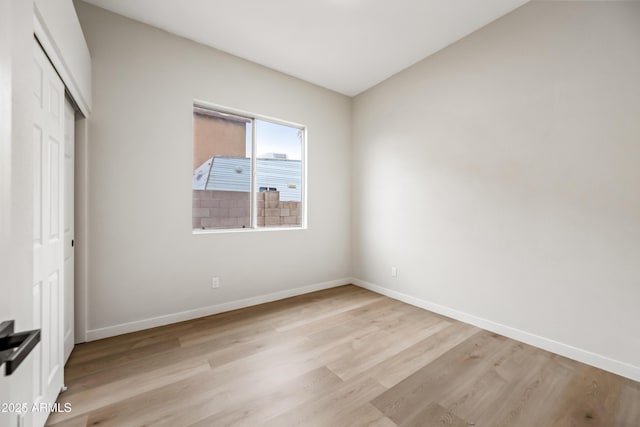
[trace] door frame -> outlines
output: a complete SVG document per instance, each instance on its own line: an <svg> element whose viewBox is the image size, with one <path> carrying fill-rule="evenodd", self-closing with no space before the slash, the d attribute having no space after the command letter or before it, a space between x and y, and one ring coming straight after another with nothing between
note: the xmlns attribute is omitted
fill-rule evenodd
<svg viewBox="0 0 640 427"><path fill-rule="evenodd" d="M89 187L88 160L89 151L88 146L88 121L86 117L77 115L75 122L75 160L74 181L75 201L74 205L75 251L75 268L74 291L75 343L82 343L87 341L88 321L88 314L87 310L89 297L88 284L89 237L88 232L89 227L88 210L88 191Z"/></svg>
<svg viewBox="0 0 640 427"><path fill-rule="evenodd" d="M64 154L63 169L64 187L63 238L64 242L63 247L64 293L63 328L63 362L65 366L75 345L75 288L75 270L74 242L75 236L74 229L75 193L75 177L74 173L75 159L75 122L76 108L71 98L67 94L64 104Z"/></svg>

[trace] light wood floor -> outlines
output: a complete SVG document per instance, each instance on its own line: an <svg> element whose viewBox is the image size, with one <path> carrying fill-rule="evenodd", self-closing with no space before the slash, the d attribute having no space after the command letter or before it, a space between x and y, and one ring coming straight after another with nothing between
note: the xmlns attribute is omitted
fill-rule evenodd
<svg viewBox="0 0 640 427"><path fill-rule="evenodd" d="M67 389L58 402L72 404L72 413L53 413L48 423L57 427L102 426L331 426L607 426L640 427L640 384L454 320L437 315L350 285L237 311L80 345L75 348L65 372Z"/></svg>

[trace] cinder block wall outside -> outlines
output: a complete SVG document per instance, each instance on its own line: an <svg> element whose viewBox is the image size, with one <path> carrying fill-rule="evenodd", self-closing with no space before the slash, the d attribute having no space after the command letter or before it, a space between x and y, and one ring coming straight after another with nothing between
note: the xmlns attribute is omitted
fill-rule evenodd
<svg viewBox="0 0 640 427"><path fill-rule="evenodd" d="M266 192L259 192L257 195L257 226L297 226L301 225L301 221L300 202L294 201L280 201L280 193L277 191L270 191Z"/></svg>
<svg viewBox="0 0 640 427"><path fill-rule="evenodd" d="M250 203L249 194L245 192L221 191L193 190L193 209L192 214L193 224L193 228L201 229L214 228L241 228L250 226Z"/></svg>
<svg viewBox="0 0 640 427"><path fill-rule="evenodd" d="M249 194L245 192L193 190L193 203L192 224L194 229L227 228L248 228L250 224L250 203ZM275 191L259 192L257 196L257 223L259 227L265 226L272 227L288 227L301 225L301 219L300 202L294 201L279 201L280 193Z"/></svg>

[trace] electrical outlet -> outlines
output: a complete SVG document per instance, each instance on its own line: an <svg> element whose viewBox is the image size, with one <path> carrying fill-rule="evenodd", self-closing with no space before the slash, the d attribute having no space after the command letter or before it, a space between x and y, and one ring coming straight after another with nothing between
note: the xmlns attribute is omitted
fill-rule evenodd
<svg viewBox="0 0 640 427"><path fill-rule="evenodd" d="M212 280L211 285L212 289L216 289L220 287L220 278L218 277L213 277Z"/></svg>
<svg viewBox="0 0 640 427"><path fill-rule="evenodd" d="M395 267L391 267L391 277L393 278L397 278L398 273L398 269Z"/></svg>

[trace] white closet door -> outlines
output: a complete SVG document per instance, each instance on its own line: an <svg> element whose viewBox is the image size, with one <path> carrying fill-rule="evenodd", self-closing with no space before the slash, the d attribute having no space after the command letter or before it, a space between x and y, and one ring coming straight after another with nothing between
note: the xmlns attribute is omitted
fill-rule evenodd
<svg viewBox="0 0 640 427"><path fill-rule="evenodd" d="M65 98L64 85L46 56L38 44L34 42L35 79L34 84L34 186L34 278L33 289L34 319L35 327L40 328L42 335L41 343L35 348L34 403L40 405L53 404L63 385L63 329L64 313L63 309L64 283L64 197L64 128ZM40 427L44 425L48 416L47 411L35 411L33 415L33 426Z"/></svg>
<svg viewBox="0 0 640 427"><path fill-rule="evenodd" d="M65 102L65 125L64 129L65 135L64 164L64 284L64 362L65 364L73 349L75 341L74 332L74 232L74 183L75 113L74 109L67 99Z"/></svg>

